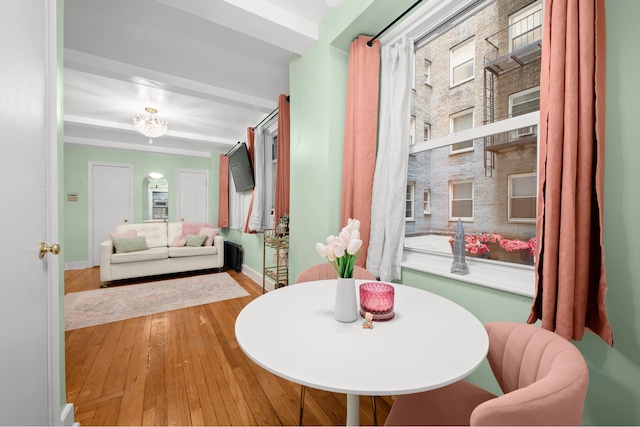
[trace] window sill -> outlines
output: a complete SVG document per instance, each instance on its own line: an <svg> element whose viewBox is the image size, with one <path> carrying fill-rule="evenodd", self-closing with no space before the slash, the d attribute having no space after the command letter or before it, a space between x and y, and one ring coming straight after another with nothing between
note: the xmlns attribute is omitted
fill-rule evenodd
<svg viewBox="0 0 640 427"><path fill-rule="evenodd" d="M404 249L401 267L404 268L448 278L454 280L533 298L535 276L533 267L467 257L466 260L470 273L466 275L451 274L452 255L429 252L430 253Z"/></svg>
<svg viewBox="0 0 640 427"><path fill-rule="evenodd" d="M463 80L462 80L458 82L450 82L450 89L453 89L463 84L474 80L475 76L475 75Z"/></svg>
<svg viewBox="0 0 640 427"><path fill-rule="evenodd" d="M469 148L465 148L457 150L450 150L450 151L449 155L452 156L457 155L463 153L472 152L474 151L474 147L467 147Z"/></svg>

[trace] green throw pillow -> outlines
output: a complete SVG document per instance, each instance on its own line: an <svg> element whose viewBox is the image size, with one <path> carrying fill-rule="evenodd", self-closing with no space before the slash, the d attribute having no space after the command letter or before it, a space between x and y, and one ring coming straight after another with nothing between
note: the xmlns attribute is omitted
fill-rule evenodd
<svg viewBox="0 0 640 427"><path fill-rule="evenodd" d="M186 239L186 246L196 247L201 246L202 246L205 241L207 237L207 235L197 235L187 234Z"/></svg>
<svg viewBox="0 0 640 427"><path fill-rule="evenodd" d="M117 253L125 253L145 250L149 249L144 236L136 236L138 237L124 238L116 238L112 239L116 254Z"/></svg>

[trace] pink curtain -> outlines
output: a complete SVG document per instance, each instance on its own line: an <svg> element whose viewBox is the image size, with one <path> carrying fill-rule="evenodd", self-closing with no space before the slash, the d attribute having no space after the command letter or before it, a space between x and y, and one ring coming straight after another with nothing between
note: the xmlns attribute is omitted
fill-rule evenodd
<svg viewBox="0 0 640 427"><path fill-rule="evenodd" d="M220 155L219 176L219 193L218 216L218 227L223 228L229 227L229 165L228 158L223 154Z"/></svg>
<svg viewBox="0 0 640 427"><path fill-rule="evenodd" d="M351 43L348 69L348 73L342 181L341 218L341 225L345 226L349 217L360 220L360 231L363 242L361 253L356 262L361 267L365 266L370 235L372 190L375 165L377 134L380 61L380 45L378 40L374 41L373 46L367 46L370 36L361 35Z"/></svg>
<svg viewBox="0 0 640 427"><path fill-rule="evenodd" d="M532 323L541 318L543 328L551 330L568 339L581 340L587 327L613 346L612 333L605 306L607 287L602 240L603 220L603 193L605 128L605 29L604 0L547 0L545 12L541 70L540 97L541 104L538 213L537 218L538 255L536 265L536 292L528 321Z"/></svg>
<svg viewBox="0 0 640 427"><path fill-rule="evenodd" d="M251 164L253 170L255 171L255 167L254 163L255 141L253 129L252 127L247 127L247 145L249 157ZM248 233L255 234L256 232L249 229L249 222L252 212L254 198L255 192L255 186L252 192L252 194L244 227L244 233Z"/></svg>
<svg viewBox="0 0 640 427"><path fill-rule="evenodd" d="M289 97L283 94L279 95L278 110L278 133L277 148L276 171L276 180L275 199L274 216L276 223L284 214L289 214L290 190L290 112Z"/></svg>

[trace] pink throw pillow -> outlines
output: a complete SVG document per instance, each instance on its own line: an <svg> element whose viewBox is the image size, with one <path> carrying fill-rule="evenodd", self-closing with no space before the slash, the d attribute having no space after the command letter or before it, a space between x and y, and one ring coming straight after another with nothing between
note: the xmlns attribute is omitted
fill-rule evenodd
<svg viewBox="0 0 640 427"><path fill-rule="evenodd" d="M126 232L116 233L109 233L109 235L110 239L127 238L138 237L137 230L134 229Z"/></svg>
<svg viewBox="0 0 640 427"><path fill-rule="evenodd" d="M179 236L175 238L172 244L173 247L181 247L186 245L186 237Z"/></svg>
<svg viewBox="0 0 640 427"><path fill-rule="evenodd" d="M199 232L199 235L204 235L208 236L203 246L212 246L215 235L217 235L218 230L214 228L202 227Z"/></svg>

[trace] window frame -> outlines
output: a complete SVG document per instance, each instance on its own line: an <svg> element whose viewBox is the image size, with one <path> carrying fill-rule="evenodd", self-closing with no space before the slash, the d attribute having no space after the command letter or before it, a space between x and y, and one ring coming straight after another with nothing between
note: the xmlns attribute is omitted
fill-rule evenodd
<svg viewBox="0 0 640 427"><path fill-rule="evenodd" d="M415 208L415 182L411 181L407 181L407 189L406 193L405 202L405 221L415 221L415 214L414 216ZM407 204L410 204L411 208L410 209L411 215L409 216L406 215L407 209Z"/></svg>
<svg viewBox="0 0 640 427"><path fill-rule="evenodd" d="M485 287L529 298L533 298L535 287L534 267L517 264L509 264L475 258L466 258L471 272L467 275L459 275L449 272L453 255L405 247L402 254L401 266L403 270L410 270L442 277L455 282ZM448 21L454 26L464 21L469 17L490 5L493 1L463 0L430 0L430 7L419 9L405 20L381 37L381 45L389 45L398 42L404 37L414 40L418 47L425 44L438 35L437 29L442 23ZM459 134L449 135L426 141L417 142L414 146L409 147L409 155L422 151L447 146L457 142L476 139L528 126L539 126L539 112L534 112L460 132ZM416 57L412 49L411 56Z"/></svg>
<svg viewBox="0 0 640 427"><path fill-rule="evenodd" d="M455 222L459 219L463 222L474 222L475 208L475 184L473 179L464 179L462 180L455 180L449 181L448 185L449 191L449 221ZM453 205L454 201L464 201L469 199L471 202L471 216L465 217L457 216L453 217ZM464 184L471 184L471 197L462 199L453 199L453 186L458 185L462 185Z"/></svg>
<svg viewBox="0 0 640 427"><path fill-rule="evenodd" d="M509 15L509 27L508 42L509 52L513 52L513 42L516 37L520 37L527 32L523 32L516 34L512 25L525 18L521 18L515 21L515 18L517 15L526 17L532 13L536 13L532 9L539 9L542 14L542 0L537 0L520 9ZM540 19L542 27L542 15ZM535 27L534 28L527 31L533 31ZM525 13L529 11L532 11L531 13Z"/></svg>
<svg viewBox="0 0 640 427"><path fill-rule="evenodd" d="M512 194L513 186L513 179L530 178L532 177L537 178L537 172L530 172L528 173L510 174L507 176L508 180L507 189L507 222L512 223L534 223L534 225L536 221L537 201L537 179L536 182L536 190L534 196L529 196L526 198L533 198L536 202L536 208L534 209L533 218L512 218L511 213L512 208L511 203L514 198Z"/></svg>
<svg viewBox="0 0 640 427"><path fill-rule="evenodd" d="M469 108L450 115L449 117L450 125L450 134L455 134L465 131L455 131L454 126L454 119L468 115L472 116L471 117L471 129L475 128L475 116L474 118L475 107ZM468 141L463 141L459 143L450 145L449 155L453 155L468 152L474 151L474 144L472 139ZM470 142L471 144L470 146L456 149L455 146L462 144L467 143Z"/></svg>
<svg viewBox="0 0 640 427"><path fill-rule="evenodd" d="M426 122L424 122L423 125L423 141L427 141L431 139L431 130L432 128L430 123Z"/></svg>
<svg viewBox="0 0 640 427"><path fill-rule="evenodd" d="M431 213L431 191L430 189L426 189L423 193L423 214L426 215L430 215Z"/></svg>
<svg viewBox="0 0 640 427"><path fill-rule="evenodd" d="M409 144L410 146L415 145L416 141L416 116L412 114L410 119L409 136Z"/></svg>
<svg viewBox="0 0 640 427"><path fill-rule="evenodd" d="M425 76L424 83L426 85L431 86L431 68L432 62L427 59L425 59L424 68L425 68L424 75Z"/></svg>
<svg viewBox="0 0 640 427"><path fill-rule="evenodd" d="M476 57L475 48L475 36L471 36L454 46L450 48L450 65L449 69L450 73L450 88L455 87L472 80L475 78L475 61ZM473 53L472 57L460 62L454 63L454 56L456 50L460 50L464 47L470 43L474 45L471 50ZM470 62L472 63L472 72L470 76L459 81L455 83L454 78L455 70L460 67Z"/></svg>
<svg viewBox="0 0 640 427"><path fill-rule="evenodd" d="M514 98L532 93L536 91L538 92L538 110L539 112L540 89L540 85L533 87L509 95L508 100L508 117L513 117ZM524 103L516 104L514 105L519 105Z"/></svg>
<svg viewBox="0 0 640 427"><path fill-rule="evenodd" d="M275 228L277 220L274 216L276 175L277 167L277 147L278 127L277 120L272 122L269 126L264 129L265 133L265 147L264 151L265 177L265 205L263 211L263 228Z"/></svg>

